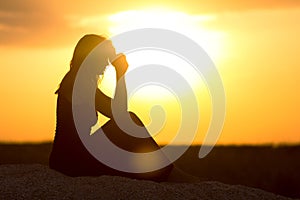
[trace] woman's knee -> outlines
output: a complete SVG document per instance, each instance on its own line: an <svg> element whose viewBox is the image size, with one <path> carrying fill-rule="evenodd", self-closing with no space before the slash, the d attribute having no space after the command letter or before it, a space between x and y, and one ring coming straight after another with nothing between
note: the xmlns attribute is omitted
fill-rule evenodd
<svg viewBox="0 0 300 200"><path fill-rule="evenodd" d="M129 114L131 118L135 123L136 124L140 126L144 126L143 122L142 122L138 116L134 113L130 111L129 110Z"/></svg>
<svg viewBox="0 0 300 200"><path fill-rule="evenodd" d="M133 122L137 125L143 127L145 127L143 123L137 115L133 112L129 111L128 113ZM105 129L111 127L109 128L114 127L118 124L117 123L116 120L114 118L110 118L112 119L108 121L103 127Z"/></svg>

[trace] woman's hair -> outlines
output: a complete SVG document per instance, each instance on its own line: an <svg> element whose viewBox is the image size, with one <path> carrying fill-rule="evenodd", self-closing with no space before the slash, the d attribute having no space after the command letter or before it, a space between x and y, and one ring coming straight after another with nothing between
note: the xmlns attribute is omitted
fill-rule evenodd
<svg viewBox="0 0 300 200"><path fill-rule="evenodd" d="M94 49L97 45L106 40L106 38L98 35L93 34L90 34L86 35L80 39L75 48L72 59L70 65L70 70L77 72L80 66L89 53Z"/></svg>
<svg viewBox="0 0 300 200"><path fill-rule="evenodd" d="M70 63L70 69L69 73L65 76L60 84L59 88L56 90L55 94L59 94L58 93L61 89L62 84L64 80L68 82L73 80L74 82L74 79L81 65L84 60L88 55L97 45L106 40L106 38L98 35L93 34L90 34L83 36L78 42L75 48L72 59Z"/></svg>

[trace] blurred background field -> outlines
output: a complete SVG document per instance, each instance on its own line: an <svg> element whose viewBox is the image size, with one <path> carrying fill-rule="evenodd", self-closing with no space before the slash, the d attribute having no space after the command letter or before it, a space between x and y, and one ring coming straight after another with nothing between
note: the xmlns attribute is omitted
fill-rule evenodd
<svg viewBox="0 0 300 200"><path fill-rule="evenodd" d="M216 146L208 156L202 159L197 158L200 146L191 146L188 150L181 158L176 161L176 165L183 170L198 177L204 181L218 181L229 184L238 184L258 188L281 195L300 199L300 145L281 145L277 146L267 145L262 145L258 146ZM48 158L52 147L52 143L26 143L22 144L4 143L0 144L0 164L29 164L36 163L48 165Z"/></svg>

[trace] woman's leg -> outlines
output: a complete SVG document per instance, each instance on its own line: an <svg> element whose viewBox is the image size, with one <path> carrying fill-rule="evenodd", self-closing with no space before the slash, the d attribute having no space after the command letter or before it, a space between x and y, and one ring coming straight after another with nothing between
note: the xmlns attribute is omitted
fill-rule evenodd
<svg viewBox="0 0 300 200"><path fill-rule="evenodd" d="M151 152L160 149L160 147L151 136L148 132L146 128L144 130L149 134L149 138L139 138L129 135L121 130L113 119L112 119L102 127L102 128L107 137L116 145L121 148L128 151L139 153ZM150 173L136 174L127 174L127 176L134 178L147 179L157 181L182 182L196 182L200 180L198 178L188 174L179 169L172 164L159 170ZM136 124L142 127L145 127L141 120L133 113L129 112L132 119Z"/></svg>
<svg viewBox="0 0 300 200"><path fill-rule="evenodd" d="M113 118L105 124L102 129L105 134L110 140L113 143L117 146L125 150L132 152L139 153L143 153L155 151L161 148L160 147L151 136L140 119L133 113L129 112L132 119L138 126L143 127L142 131L144 131L150 136L146 138L140 138L129 135L119 128L117 124ZM128 174L129 177L143 179L147 179L157 181L166 181L173 167L173 164L171 164L157 171L146 173L142 173Z"/></svg>
<svg viewBox="0 0 300 200"><path fill-rule="evenodd" d="M151 136L140 119L133 112L129 112L130 116L135 124L141 127L143 127L142 131L145 131L141 134L145 135L146 134L150 137L144 138L140 137L142 138L132 136L120 129L118 125L114 119L112 119L103 126L102 128L107 137L116 145L121 148L128 151L139 153L149 152L157 150L160 148L159 146ZM134 133L137 134L138 136L138 133Z"/></svg>

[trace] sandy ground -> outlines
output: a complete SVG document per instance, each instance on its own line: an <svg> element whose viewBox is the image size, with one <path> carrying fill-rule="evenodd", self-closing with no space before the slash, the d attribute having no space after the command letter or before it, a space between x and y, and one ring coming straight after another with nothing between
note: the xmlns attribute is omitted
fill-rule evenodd
<svg viewBox="0 0 300 200"><path fill-rule="evenodd" d="M270 200L277 199L290 199L285 197L280 196L258 189L237 185L229 185L216 182L200 182L195 184L169 183L159 183L148 181L135 180L122 177L112 176L88 177L80 177L74 178L65 176L48 168L47 166L36 164L24 165L26 164L19 164L17 165L0 165L0 199L232 199L230 200L239 199L266 199Z"/></svg>

